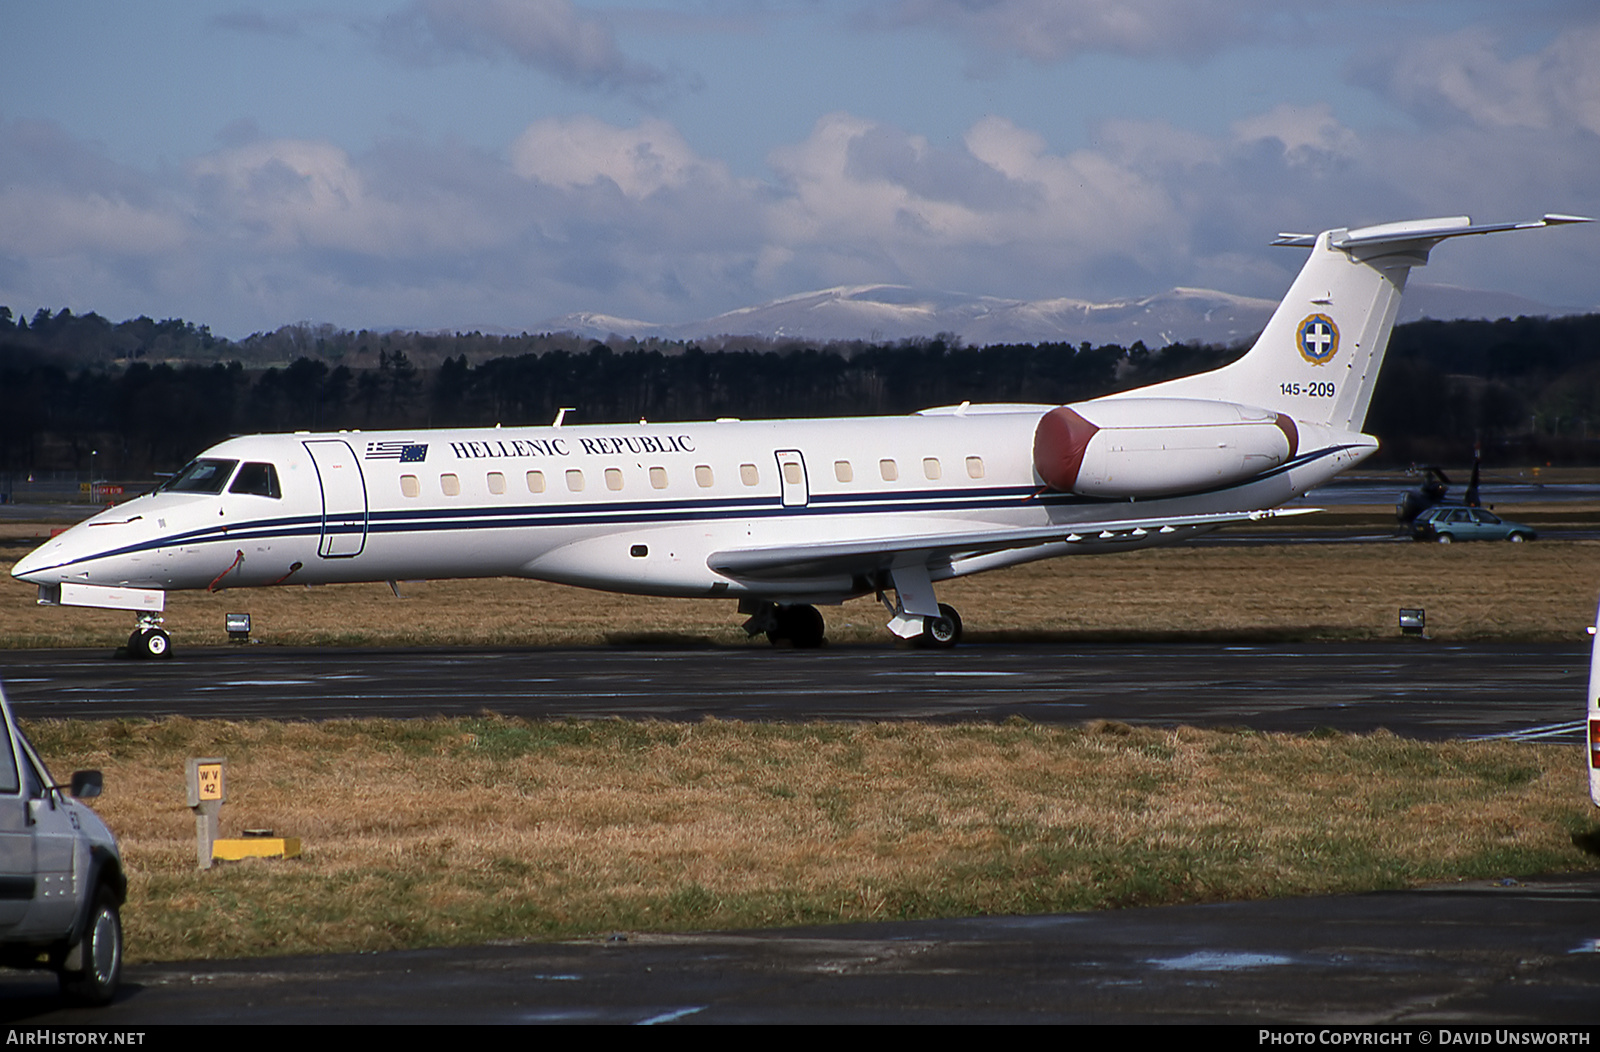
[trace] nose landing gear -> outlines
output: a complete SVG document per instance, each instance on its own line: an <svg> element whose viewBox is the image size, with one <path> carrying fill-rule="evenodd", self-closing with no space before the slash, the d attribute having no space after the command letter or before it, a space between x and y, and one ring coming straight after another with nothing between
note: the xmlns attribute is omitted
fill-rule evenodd
<svg viewBox="0 0 1600 1052"><path fill-rule="evenodd" d="M127 652L129 657L135 659L164 659L170 657L172 644L169 635L160 626L162 618L148 615L140 618L138 624L128 639Z"/></svg>

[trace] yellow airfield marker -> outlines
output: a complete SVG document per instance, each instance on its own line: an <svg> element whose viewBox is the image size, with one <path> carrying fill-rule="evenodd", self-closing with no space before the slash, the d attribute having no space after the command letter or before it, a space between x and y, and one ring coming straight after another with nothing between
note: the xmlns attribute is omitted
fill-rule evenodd
<svg viewBox="0 0 1600 1052"><path fill-rule="evenodd" d="M212 859L226 861L237 861L247 858L298 858L301 854L301 840L297 837L268 837L225 838L214 840L212 847Z"/></svg>

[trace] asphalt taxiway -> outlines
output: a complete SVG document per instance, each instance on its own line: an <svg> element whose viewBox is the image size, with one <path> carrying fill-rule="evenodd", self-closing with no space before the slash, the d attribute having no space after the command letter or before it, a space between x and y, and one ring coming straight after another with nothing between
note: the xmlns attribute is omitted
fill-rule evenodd
<svg viewBox="0 0 1600 1052"><path fill-rule="evenodd" d="M1046 724L1108 719L1142 724L1251 727L1262 731L1378 730L1424 739L1500 736L1579 743L1589 654L1587 644L1443 644L1400 640L1384 642L1240 645L1168 644L979 644L940 652L870 645L798 651L765 647L504 649L296 648L257 646L187 648L168 661L113 660L107 650L0 651L0 681L23 718L189 717L306 719L467 715L487 711L521 717L783 720L999 720L1015 716Z"/></svg>
<svg viewBox="0 0 1600 1052"><path fill-rule="evenodd" d="M0 1020L30 1026L87 1024L133 1030L150 1023L1083 1023L1300 1023L1334 1027L1439 1024L1474 1035L1484 1026L1568 1027L1600 1022L1600 872L1351 896L1140 909L1048 916L981 918L742 932L640 935L555 944L515 944L371 954L143 965L129 968L115 1002L105 1009L64 1009L49 978L0 973Z"/></svg>

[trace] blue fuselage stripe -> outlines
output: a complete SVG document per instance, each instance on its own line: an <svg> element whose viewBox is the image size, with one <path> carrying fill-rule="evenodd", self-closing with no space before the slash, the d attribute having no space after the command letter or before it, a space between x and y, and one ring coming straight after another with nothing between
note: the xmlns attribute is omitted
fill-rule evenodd
<svg viewBox="0 0 1600 1052"><path fill-rule="evenodd" d="M587 503L575 505L406 509L290 516L217 526L149 540L43 569L60 569L78 562L204 544L319 537L329 534L417 534L480 529L533 529L609 524L634 526L811 515L895 515L928 512L953 512L1128 504L1127 500L1049 491L1042 487L1005 486L980 489L948 489L810 495L807 505L785 506L780 495L751 498L719 498ZM1252 485L1353 447L1341 445L1308 452L1244 482L1159 499L1164 500L1213 494Z"/></svg>

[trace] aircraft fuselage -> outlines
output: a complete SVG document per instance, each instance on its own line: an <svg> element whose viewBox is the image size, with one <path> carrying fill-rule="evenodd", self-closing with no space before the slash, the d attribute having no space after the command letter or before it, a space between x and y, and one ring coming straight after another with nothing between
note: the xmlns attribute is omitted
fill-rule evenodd
<svg viewBox="0 0 1600 1052"><path fill-rule="evenodd" d="M865 558L845 572L743 578L713 569L711 556L722 551L1055 526L1090 530L1058 553L1138 547L1181 539L1194 529L1100 539L1091 529L1105 521L1204 515L1274 507L1327 480L1377 447L1372 439L1301 423L1300 433L1321 440L1246 480L1216 485L1216 472L1201 471L1187 492L1141 499L1054 491L1037 474L1034 446L1041 420L1054 405L936 411L905 417L264 435L228 439L196 458L218 464L217 492L155 492L109 509L41 547L13 571L26 580L163 590L437 578L517 576L630 593L688 597L722 596L833 602L881 588ZM929 571L936 580L1059 552L1031 547L952 558ZM278 494L233 491L246 465L271 465Z"/></svg>

